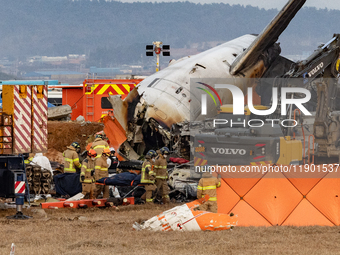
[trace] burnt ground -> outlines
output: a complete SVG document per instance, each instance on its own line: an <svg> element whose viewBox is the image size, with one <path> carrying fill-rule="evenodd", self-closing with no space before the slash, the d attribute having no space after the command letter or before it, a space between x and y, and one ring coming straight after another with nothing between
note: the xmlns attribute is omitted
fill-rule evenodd
<svg viewBox="0 0 340 255"><path fill-rule="evenodd" d="M338 240L340 236L340 227L235 227L232 231L206 232L164 232L136 231L132 229L132 224L150 218L175 205L174 204L166 206L156 205L136 205L123 206L116 210L112 208L102 209L95 208L81 209L45 209L46 215L35 208L25 209L25 214L33 216L31 220L20 221L8 220L3 216L15 214L15 209L0 210L0 234L1 238L0 247L0 254L9 254L12 242L16 245L16 254L34 255L39 254L63 254L67 255L76 254L108 255L115 254L244 254L340 254L340 246Z"/></svg>

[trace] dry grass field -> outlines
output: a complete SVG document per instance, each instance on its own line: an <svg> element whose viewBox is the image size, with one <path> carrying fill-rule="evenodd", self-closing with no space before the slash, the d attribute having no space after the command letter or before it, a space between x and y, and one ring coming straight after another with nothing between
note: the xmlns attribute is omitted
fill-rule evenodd
<svg viewBox="0 0 340 255"><path fill-rule="evenodd" d="M340 227L322 227L318 226L312 227L235 227L232 231L209 232L162 232L134 231L131 226L135 221L140 222L176 205L167 206L133 205L119 207L120 210L91 208L85 209L71 209L45 210L46 214L32 207L23 212L34 217L29 220L19 221L9 220L4 216L15 214L15 209L0 210L0 255L9 254L12 242L16 245L15 255L72 254L153 254L292 254L340 254Z"/></svg>

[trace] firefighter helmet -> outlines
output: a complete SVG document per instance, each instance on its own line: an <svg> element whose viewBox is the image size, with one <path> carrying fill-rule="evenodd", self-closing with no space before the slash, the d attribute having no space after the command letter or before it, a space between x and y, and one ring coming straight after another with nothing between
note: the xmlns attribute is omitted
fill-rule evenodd
<svg viewBox="0 0 340 255"><path fill-rule="evenodd" d="M102 153L103 154L107 155L108 156L112 155L111 154L111 152L109 148L105 148Z"/></svg>
<svg viewBox="0 0 340 255"><path fill-rule="evenodd" d="M103 134L96 134L95 138L98 138L103 139Z"/></svg>
<svg viewBox="0 0 340 255"><path fill-rule="evenodd" d="M74 142L70 145L75 148L80 148L80 146L78 142Z"/></svg>
<svg viewBox="0 0 340 255"><path fill-rule="evenodd" d="M166 147L162 147L160 150L163 155L166 154L170 154L170 152L168 148Z"/></svg>
<svg viewBox="0 0 340 255"><path fill-rule="evenodd" d="M153 150L149 150L146 155L146 157L151 158L158 156L157 155L157 153Z"/></svg>
<svg viewBox="0 0 340 255"><path fill-rule="evenodd" d="M96 157L97 155L96 151L92 149L90 149L87 154L88 154L89 157Z"/></svg>

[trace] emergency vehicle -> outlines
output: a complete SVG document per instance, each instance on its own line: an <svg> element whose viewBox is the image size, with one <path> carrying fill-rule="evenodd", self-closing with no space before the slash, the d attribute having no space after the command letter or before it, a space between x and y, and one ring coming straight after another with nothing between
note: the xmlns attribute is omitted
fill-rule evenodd
<svg viewBox="0 0 340 255"><path fill-rule="evenodd" d="M76 120L78 116L83 116L86 121L98 121L112 110L112 106L108 100L108 95L121 95L123 100L128 94L137 84L144 79L85 79L82 85L74 85L54 86L53 89L62 89L62 105L70 105L72 109L71 120Z"/></svg>

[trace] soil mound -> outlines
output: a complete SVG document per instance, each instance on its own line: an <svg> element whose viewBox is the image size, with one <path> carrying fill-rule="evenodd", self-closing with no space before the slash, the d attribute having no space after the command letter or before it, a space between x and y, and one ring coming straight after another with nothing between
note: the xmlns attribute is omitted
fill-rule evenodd
<svg viewBox="0 0 340 255"><path fill-rule="evenodd" d="M49 156L59 158L60 154L59 155L54 151L49 150L53 149L59 152L63 152L67 146L70 146L73 142L77 142L80 144L82 152L86 146L86 141L88 137L104 129L104 125L102 123L94 122L87 122L82 125L80 123L76 122L48 121L48 147L49 151L48 152ZM61 162L58 160L52 160L54 161Z"/></svg>

